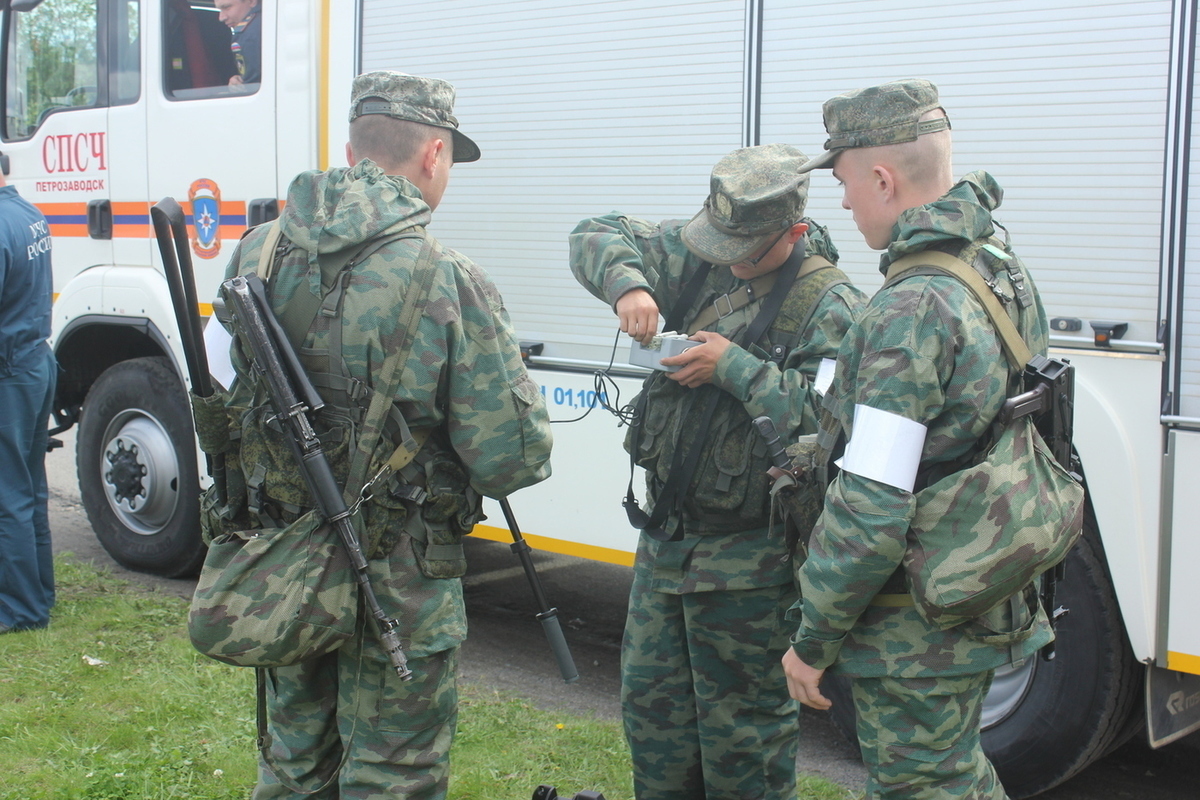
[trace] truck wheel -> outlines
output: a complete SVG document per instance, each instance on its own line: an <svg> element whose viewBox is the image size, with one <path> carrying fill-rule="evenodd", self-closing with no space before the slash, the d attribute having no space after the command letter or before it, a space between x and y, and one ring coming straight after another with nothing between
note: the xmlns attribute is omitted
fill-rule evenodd
<svg viewBox="0 0 1200 800"><path fill-rule="evenodd" d="M1057 604L1070 610L1058 623L1055 658L1048 662L1037 656L1019 667L998 670L983 711L983 748L995 767L1010 798L1027 798L1062 783L1120 745L1137 728L1127 724L1138 701L1144 668L1133 658L1096 534L1089 523L1082 538L1067 557L1066 578L1057 585ZM835 704L830 712L838 728L852 741L856 741L854 708L848 680L832 675L822 685L822 690Z"/></svg>
<svg viewBox="0 0 1200 800"><path fill-rule="evenodd" d="M83 504L99 541L115 561L128 568L166 577L177 577L195 574L206 552L199 533L199 494L196 455L190 409L184 387L166 357L128 359L106 370L90 389L83 406L77 445L77 471Z"/></svg>

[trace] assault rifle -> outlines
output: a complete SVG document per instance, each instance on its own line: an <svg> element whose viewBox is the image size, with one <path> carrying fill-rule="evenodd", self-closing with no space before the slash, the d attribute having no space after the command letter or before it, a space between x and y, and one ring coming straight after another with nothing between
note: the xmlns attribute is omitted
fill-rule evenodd
<svg viewBox="0 0 1200 800"><path fill-rule="evenodd" d="M368 577L368 562L357 537L352 520L353 510L348 507L309 416L324 407L323 401L305 372L288 338L271 310L262 281L255 275L234 277L221 283L221 293L244 352L252 359L254 368L263 378L270 403L286 432L302 474L319 513L334 527L349 558L367 608L374 633L398 676L406 681L412 677L397 631L399 623L386 615L379 603Z"/></svg>
<svg viewBox="0 0 1200 800"><path fill-rule="evenodd" d="M1036 415L1034 425L1057 462L1078 481L1082 482L1080 461L1073 448L1074 368L1067 360L1034 355L1027 364L1023 376L1023 393L1005 401L998 416L1001 425L1007 425L1023 416ZM1043 574L1041 599L1053 627L1070 609L1056 605L1056 585L1065 575L1065 559ZM1044 660L1049 661L1056 655L1053 641L1041 651Z"/></svg>
<svg viewBox="0 0 1200 800"><path fill-rule="evenodd" d="M1078 480L1080 465L1073 449L1074 368L1069 361L1036 355L1027 363L1023 376L1024 392L1005 401L999 413L999 422L1006 426L1014 420L1027 415L1036 414L1034 424L1057 461Z"/></svg>

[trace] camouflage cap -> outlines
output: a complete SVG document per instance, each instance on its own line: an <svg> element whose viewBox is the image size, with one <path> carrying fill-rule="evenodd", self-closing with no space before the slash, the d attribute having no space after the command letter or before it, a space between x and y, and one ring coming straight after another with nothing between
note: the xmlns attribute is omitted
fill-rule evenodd
<svg viewBox="0 0 1200 800"><path fill-rule="evenodd" d="M361 74L353 80L349 119L350 123L364 115L379 114L451 130L454 147L453 162L471 162L480 159L480 150L474 142L458 130L458 122L452 113L456 94L453 86L444 80L416 76L395 71L381 70Z"/></svg>
<svg viewBox="0 0 1200 800"><path fill-rule="evenodd" d="M700 257L717 265L731 265L743 261L774 236L802 219L806 203L809 179L801 170L808 158L797 149L787 144L769 144L737 150L721 159L713 169L710 180L710 192L702 210L682 229L681 236L686 247Z"/></svg>
<svg viewBox="0 0 1200 800"><path fill-rule="evenodd" d="M926 79L907 79L844 93L828 100L823 107L824 125L830 137L825 144L826 151L806 164L803 171L833 166L836 156L844 149L904 143L916 140L921 135L951 128L948 117L920 121L921 117L932 110L940 109L937 87Z"/></svg>

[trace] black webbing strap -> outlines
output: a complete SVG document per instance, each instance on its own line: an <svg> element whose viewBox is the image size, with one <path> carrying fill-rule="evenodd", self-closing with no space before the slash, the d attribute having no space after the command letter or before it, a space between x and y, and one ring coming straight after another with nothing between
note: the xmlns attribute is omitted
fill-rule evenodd
<svg viewBox="0 0 1200 800"><path fill-rule="evenodd" d="M705 407L700 423L691 430L692 435L685 448L682 441L677 445L668 478L659 494L652 514L648 514L640 508L633 491L633 470L640 443L640 428L644 415L647 393L643 392L638 408L637 427L630 441L631 476L623 506L632 526L660 541L677 541L683 537L682 525L670 533L661 528L671 511L678 507L681 495L690 485L699 461L704 441L722 391L710 384L696 390L708 392ZM747 348L759 339L776 318L795 281L805 254L803 246L798 246L779 270L779 277L771 291L763 300L759 312L745 331L738 344ZM690 283L685 292L692 288Z"/></svg>
<svg viewBox="0 0 1200 800"><path fill-rule="evenodd" d="M664 331L681 331L687 314L699 295L713 266L711 262L705 261L697 270L685 286L672 310L670 315L665 319Z"/></svg>
<svg viewBox="0 0 1200 800"><path fill-rule="evenodd" d="M632 424L633 430L630 445L630 475L626 497L622 504L633 528L644 529L651 524L650 517L640 508L633 491L633 479L636 472L636 455L640 448L642 426L645 416L648 392L644 389L635 408ZM713 266L711 262L704 261L685 285L671 312L665 320L664 331L678 331L686 318L687 313L699 295ZM662 520L651 526L660 528Z"/></svg>

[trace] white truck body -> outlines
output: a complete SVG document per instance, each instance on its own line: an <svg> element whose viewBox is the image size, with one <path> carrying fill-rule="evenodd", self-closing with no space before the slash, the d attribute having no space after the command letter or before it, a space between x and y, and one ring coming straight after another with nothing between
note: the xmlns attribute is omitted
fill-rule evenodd
<svg viewBox="0 0 1200 800"><path fill-rule="evenodd" d="M999 216L1034 275L1052 323L1055 354L1069 358L1077 369L1076 444L1086 473L1096 588L1115 600L1097 648L1120 648L1120 698L1101 723L1112 729L1027 791L1061 780L1119 740L1133 700L1127 684L1145 674L1152 740L1165 743L1200 722L1198 687L1184 676L1200 675L1200 629L1191 612L1200 605L1200 495L1193 488L1200 473L1200 283L1187 265L1200 242L1199 159L1192 159L1196 4L1179 0L1115 0L1100 9L1085 0L940 5L880 0L794 4L744 0L615 0L611 2L440 0L414 8L397 0L267 0L262 9L263 81L248 92L178 87L195 51L181 55L180 14L197 17L212 58L225 44L209 0L2 0L5 125L0 150L11 161L7 180L48 215L54 236L56 349L65 368L58 407L65 423L88 415L89 391L105 370L126 359L165 356L183 365L174 318L149 224L148 206L167 194L184 204L193 233L199 298L213 298L226 262L255 208L282 201L294 173L344 164L349 80L360 71L387 68L448 79L459 89L455 115L484 152L481 162L458 165L430 232L484 267L496 279L520 338L543 346L528 362L556 420L576 418L594 399L593 372L609 364L616 331L615 315L576 284L567 267L567 234L580 219L616 210L651 219L688 217L701 207L713 163L736 147L786 140L815 156L825 139L819 108L834 93L915 75L935 81L953 124L957 173L985 167L1007 191ZM555 425L554 477L512 498L518 518L534 547L629 565L637 539L619 504L630 472L616 419L596 408L584 420ZM827 171L814 175L807 214L829 227L846 271L868 294L880 285L876 254L865 248ZM33 120L34 86L29 40L74 44L74 81ZM1034 668L1017 671L1008 704L997 710L997 729L1032 692ZM627 403L641 382L627 365L614 379ZM507 538L495 506L476 535ZM135 529L144 519L126 505L115 514ZM618 368L628 360L628 338L615 345ZM111 238L103 238L104 200L111 210ZM100 477L96 495L122 503ZM180 467L177 491L193 489ZM92 35L92 61L78 53ZM80 465L81 479L101 461ZM134 532L151 541L157 527Z"/></svg>

